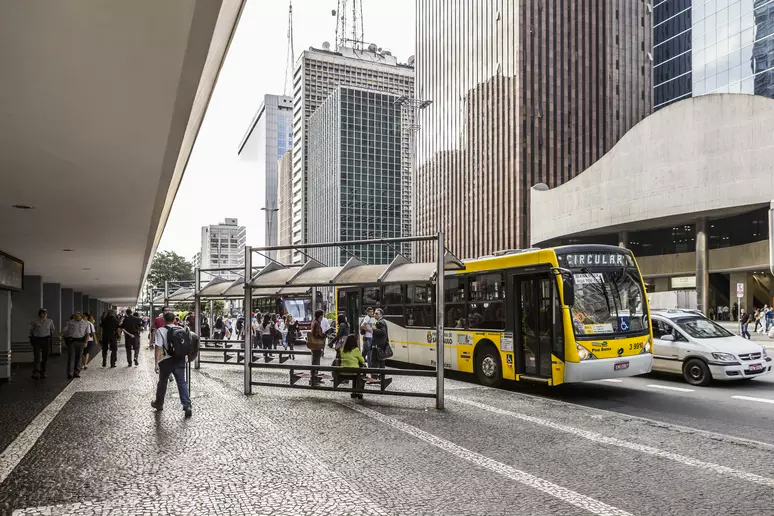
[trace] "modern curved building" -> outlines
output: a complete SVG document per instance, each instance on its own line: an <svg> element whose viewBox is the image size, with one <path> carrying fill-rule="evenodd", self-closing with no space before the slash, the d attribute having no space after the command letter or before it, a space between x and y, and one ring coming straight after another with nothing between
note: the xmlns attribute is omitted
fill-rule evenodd
<svg viewBox="0 0 774 516"><path fill-rule="evenodd" d="M740 306L747 309L772 303L774 264L774 160L774 100L760 96L740 94L714 94L686 99L667 106L637 124L603 157L575 178L552 189L540 184L531 190L531 242L537 246L589 242L618 244L633 249L651 292L696 289L699 308L705 311L718 306L732 306L737 299L737 284L744 284L744 293Z"/></svg>

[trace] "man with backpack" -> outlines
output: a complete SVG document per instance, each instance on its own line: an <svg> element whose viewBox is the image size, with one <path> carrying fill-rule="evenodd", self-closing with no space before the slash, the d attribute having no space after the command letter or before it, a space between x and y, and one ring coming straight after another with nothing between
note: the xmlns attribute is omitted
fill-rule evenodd
<svg viewBox="0 0 774 516"><path fill-rule="evenodd" d="M164 326L156 330L155 341L155 369L159 377L157 386L156 399L150 403L156 411L162 411L169 377L173 375L177 383L180 399L187 419L192 416L192 408L186 378L186 357L189 361L195 359L198 349L199 337L188 329L174 326L175 315L169 312L164 314Z"/></svg>

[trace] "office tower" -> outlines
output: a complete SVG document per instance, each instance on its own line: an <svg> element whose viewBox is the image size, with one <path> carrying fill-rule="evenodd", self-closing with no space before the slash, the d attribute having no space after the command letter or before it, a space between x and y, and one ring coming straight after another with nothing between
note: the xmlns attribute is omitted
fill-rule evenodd
<svg viewBox="0 0 774 516"><path fill-rule="evenodd" d="M334 90L309 120L308 127L308 243L362 240L378 238L393 238L401 236L402 208L401 204L402 166L402 139L401 108L395 95L356 88L340 86ZM343 265L352 256L368 264L385 264L391 262L398 252L396 245L360 245L341 248L312 249L309 254L328 266Z"/></svg>
<svg viewBox="0 0 774 516"><path fill-rule="evenodd" d="M257 112L239 146L240 159L257 162L257 172L264 182L264 205L256 207L265 213L265 245L276 246L278 241L278 160L292 148L292 134L293 100L290 96L272 95L264 95L264 101ZM277 252L271 251L266 254L274 259Z"/></svg>
<svg viewBox="0 0 774 516"><path fill-rule="evenodd" d="M332 52L327 42L322 49L310 48L299 57L294 74L293 165L293 244L307 241L307 190L309 186L306 173L309 161L306 150L308 143L308 122L310 117L338 86L349 86L414 98L414 70L412 64L402 64L387 50L381 50L374 44L364 50L342 47ZM406 183L403 187L405 202L404 212L410 217L410 173L403 176ZM403 168L410 171L409 153L402 153ZM303 261L300 253L294 253L293 262ZM406 144L410 137L410 131L403 131Z"/></svg>
<svg viewBox="0 0 774 516"><path fill-rule="evenodd" d="M293 242L292 236L293 218L292 202L293 180L293 155L292 148L279 159L279 181L278 198L279 246L290 246ZM292 263L292 251L287 250L277 252L277 260L283 264L288 264Z"/></svg>
<svg viewBox="0 0 774 516"><path fill-rule="evenodd" d="M667 0L656 3L653 10L654 108L659 109L680 99L711 93L744 93L774 97L774 4L768 0Z"/></svg>
<svg viewBox="0 0 774 516"><path fill-rule="evenodd" d="M428 234L443 229L449 249L462 258L473 258L504 249L529 247L529 191L535 184L546 183L550 188L568 181L601 157L624 133L651 111L651 65L648 54L651 48L651 19L646 3L638 0L590 0L586 2L548 2L541 0L511 0L452 2L441 0L417 0L416 90L419 98L433 103L419 113L417 174L414 185L414 234ZM433 259L430 246L419 246L418 261Z"/></svg>
<svg viewBox="0 0 774 516"><path fill-rule="evenodd" d="M238 220L234 218L226 218L224 223L201 227L201 268L234 268L234 272L226 272L214 274L229 279L235 279L243 274L243 270L236 270L244 267L244 249L246 241L246 227L238 225Z"/></svg>

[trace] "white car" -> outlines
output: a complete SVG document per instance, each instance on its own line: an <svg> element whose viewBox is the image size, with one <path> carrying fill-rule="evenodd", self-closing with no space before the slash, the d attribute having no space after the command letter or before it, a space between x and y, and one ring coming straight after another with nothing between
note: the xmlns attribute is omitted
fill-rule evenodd
<svg viewBox="0 0 774 516"><path fill-rule="evenodd" d="M677 309L664 311L654 311L651 316L653 333L653 371L680 373L690 385L706 386L713 380L740 380L751 379L771 373L771 359L763 347L753 342L733 334L711 320L687 311Z"/></svg>

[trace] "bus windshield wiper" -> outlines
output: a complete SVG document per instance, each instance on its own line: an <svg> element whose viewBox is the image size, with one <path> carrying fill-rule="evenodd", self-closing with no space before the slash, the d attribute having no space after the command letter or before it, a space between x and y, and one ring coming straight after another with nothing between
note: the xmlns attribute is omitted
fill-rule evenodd
<svg viewBox="0 0 774 516"><path fill-rule="evenodd" d="M589 271L589 269L584 267L579 270L587 275L591 276L592 280L597 282L596 284L592 283L596 288L597 292L603 295L605 300L608 312L611 313L610 304L606 287L604 281L597 278L594 274Z"/></svg>

